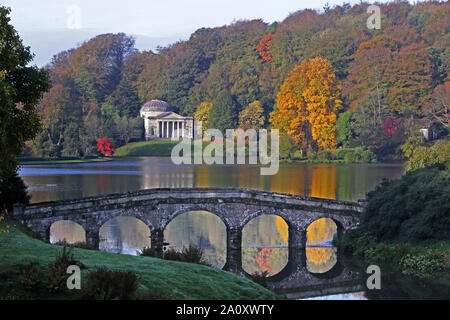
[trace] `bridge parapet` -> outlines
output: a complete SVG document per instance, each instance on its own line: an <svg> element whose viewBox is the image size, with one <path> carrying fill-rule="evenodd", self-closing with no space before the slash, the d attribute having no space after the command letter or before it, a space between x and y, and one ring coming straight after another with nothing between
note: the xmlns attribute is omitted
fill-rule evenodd
<svg viewBox="0 0 450 320"><path fill-rule="evenodd" d="M238 188L162 188L160 189L150 189L124 193L112 194L94 197L88 197L77 199L35 203L27 206L15 205L14 210L14 215L21 218L51 215L69 211L75 214L93 209L111 209L112 207L121 208L137 205L188 203L194 203L198 204L209 203L232 203L255 204L278 208L312 210L325 213L338 211L343 215L353 215L363 212L363 205L359 202L352 202L276 193L246 189Z"/></svg>

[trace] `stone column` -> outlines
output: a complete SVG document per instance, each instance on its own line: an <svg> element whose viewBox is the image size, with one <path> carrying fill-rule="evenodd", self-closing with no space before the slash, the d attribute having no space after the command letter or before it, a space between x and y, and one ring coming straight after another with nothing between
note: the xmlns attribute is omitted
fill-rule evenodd
<svg viewBox="0 0 450 320"><path fill-rule="evenodd" d="M301 267L306 266L306 230L301 229L294 226L289 226L289 244L288 242L289 250L289 263L296 266Z"/></svg>
<svg viewBox="0 0 450 320"><path fill-rule="evenodd" d="M151 248L155 249L157 257L162 258L163 254L164 233L164 230L160 229L155 229L151 231L151 237L150 235L151 241Z"/></svg>
<svg viewBox="0 0 450 320"><path fill-rule="evenodd" d="M168 121L165 121L165 138L168 138L169 129L169 125Z"/></svg>
<svg viewBox="0 0 450 320"><path fill-rule="evenodd" d="M99 234L99 229L89 229L91 230L86 230L86 242L93 245L97 249L99 249L99 241L100 243Z"/></svg>
<svg viewBox="0 0 450 320"><path fill-rule="evenodd" d="M235 228L227 228L227 260L225 265L223 269L234 273L240 275L244 274L242 267L242 228L239 227Z"/></svg>
<svg viewBox="0 0 450 320"><path fill-rule="evenodd" d="M160 134L161 132L160 128L161 122L159 121L157 121L157 135L156 133L157 138L160 138Z"/></svg>
<svg viewBox="0 0 450 320"><path fill-rule="evenodd" d="M181 135L183 139L184 137L184 131L185 129L184 122L181 122L182 134Z"/></svg>

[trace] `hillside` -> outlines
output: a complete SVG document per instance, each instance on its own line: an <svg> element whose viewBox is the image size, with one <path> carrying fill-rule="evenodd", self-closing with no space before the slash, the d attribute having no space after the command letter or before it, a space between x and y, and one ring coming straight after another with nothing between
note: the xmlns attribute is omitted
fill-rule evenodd
<svg viewBox="0 0 450 320"><path fill-rule="evenodd" d="M275 299L275 294L249 280L236 276L231 273L201 265L144 257L116 254L99 251L79 249L73 249L74 257L88 267L82 271L81 285L85 284L87 273L98 267L105 266L111 269L135 271L142 281L137 293L157 288L161 289L173 299ZM9 270L18 270L19 266L32 261L37 261L44 265L53 261L62 250L61 246L48 244L30 237L26 229L15 221L8 220L0 222L0 230L4 230L7 223L11 226L9 232L0 234L0 276L2 283L0 290L0 300L2 297L17 298L26 297L28 293L21 288L21 284L15 279L8 279ZM76 291L57 297L65 299L75 299L79 298L80 293ZM52 295L38 297L42 299L58 298Z"/></svg>
<svg viewBox="0 0 450 320"><path fill-rule="evenodd" d="M307 9L293 13L281 22L269 25L261 20L239 21L229 25L215 28L202 28L194 32L187 41L181 41L155 52L135 50L133 38L122 33L100 35L70 50L58 53L46 67L51 76L52 88L44 97L39 108L45 129L28 147L27 154L41 157L80 156L96 153L96 138L111 137L117 147L142 138L143 123L138 117L140 106L151 99L167 100L182 115L194 116L201 105L209 105L207 126L220 129L248 125L251 117L250 106L261 105L262 111L255 123L264 127L280 125L270 117L273 111L282 110L279 99L280 89L290 73L302 63L318 57L326 64L330 62L333 80L331 88L336 99L336 109L330 119L332 137L331 150L336 146L372 148L381 157L398 152L398 147L421 128L437 121L440 135L448 135L448 114L450 47L449 43L450 3L434 1L414 4L401 1L381 5L381 29L367 29L367 3L327 7L320 11ZM282 132L290 135L301 127L286 129L280 126ZM307 146L316 151L322 147L312 143ZM288 120L283 113L281 121Z"/></svg>

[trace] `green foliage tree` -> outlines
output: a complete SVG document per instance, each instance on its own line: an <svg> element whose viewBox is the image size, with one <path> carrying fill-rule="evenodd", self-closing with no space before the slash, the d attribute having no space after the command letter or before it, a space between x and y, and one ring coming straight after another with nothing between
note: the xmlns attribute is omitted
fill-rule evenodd
<svg viewBox="0 0 450 320"><path fill-rule="evenodd" d="M208 127L220 130L224 135L226 129L234 129L236 126L236 103L228 92L222 91L213 102L213 105L210 112L210 117L208 121Z"/></svg>
<svg viewBox="0 0 450 320"><path fill-rule="evenodd" d="M292 160L294 157L295 152L298 150L297 145L295 139L288 135L284 134L280 136L279 149L280 158L283 159L288 159Z"/></svg>
<svg viewBox="0 0 450 320"><path fill-rule="evenodd" d="M352 112L353 111L349 110L347 111L339 114L336 122L337 132L337 142L343 147L349 147L351 142L352 142L353 136L353 128L352 128L354 121L352 117Z"/></svg>
<svg viewBox="0 0 450 320"><path fill-rule="evenodd" d="M119 143L115 145L123 145L127 144L131 140L138 140L142 137L143 133L143 125L144 127L143 119L139 117L133 118L129 118L125 116L119 117L114 118L115 126L115 134L114 132L115 140Z"/></svg>
<svg viewBox="0 0 450 320"><path fill-rule="evenodd" d="M10 10L4 7L0 7L0 38L1 42L0 51L0 167L0 210L12 208L13 201L19 200L23 202L27 200L21 179L17 175L17 163L16 156L22 153L26 141L34 138L39 132L41 125L35 107L44 92L50 88L49 75L35 66L28 66L33 57L28 47L24 46L16 31L10 23ZM7 197L12 193L17 193L17 197Z"/></svg>
<svg viewBox="0 0 450 320"><path fill-rule="evenodd" d="M407 164L407 170L413 170L430 166L435 165L441 165L445 166L450 167L450 141L443 140L436 142L432 147L427 147L423 145L416 146L413 150L411 155Z"/></svg>

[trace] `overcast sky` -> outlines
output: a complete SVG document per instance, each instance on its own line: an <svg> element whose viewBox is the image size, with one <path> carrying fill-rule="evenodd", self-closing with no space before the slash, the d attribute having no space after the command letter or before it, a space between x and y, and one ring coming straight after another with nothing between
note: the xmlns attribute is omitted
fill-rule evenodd
<svg viewBox="0 0 450 320"><path fill-rule="evenodd" d="M2 0L0 4L12 8L11 19L12 23L24 41L25 45L31 46L32 51L35 55L34 63L41 66L49 62L54 54L67 49L72 48L98 34L123 32L136 37L136 47L141 50L153 50L158 46L164 46L179 40L187 40L190 34L201 27L214 27L232 23L233 21L245 19L262 19L266 22L282 21L289 14L305 8L322 9L325 3L342 5L342 1L324 0L207 0L91 0ZM346 0L353 4L361 1Z"/></svg>

